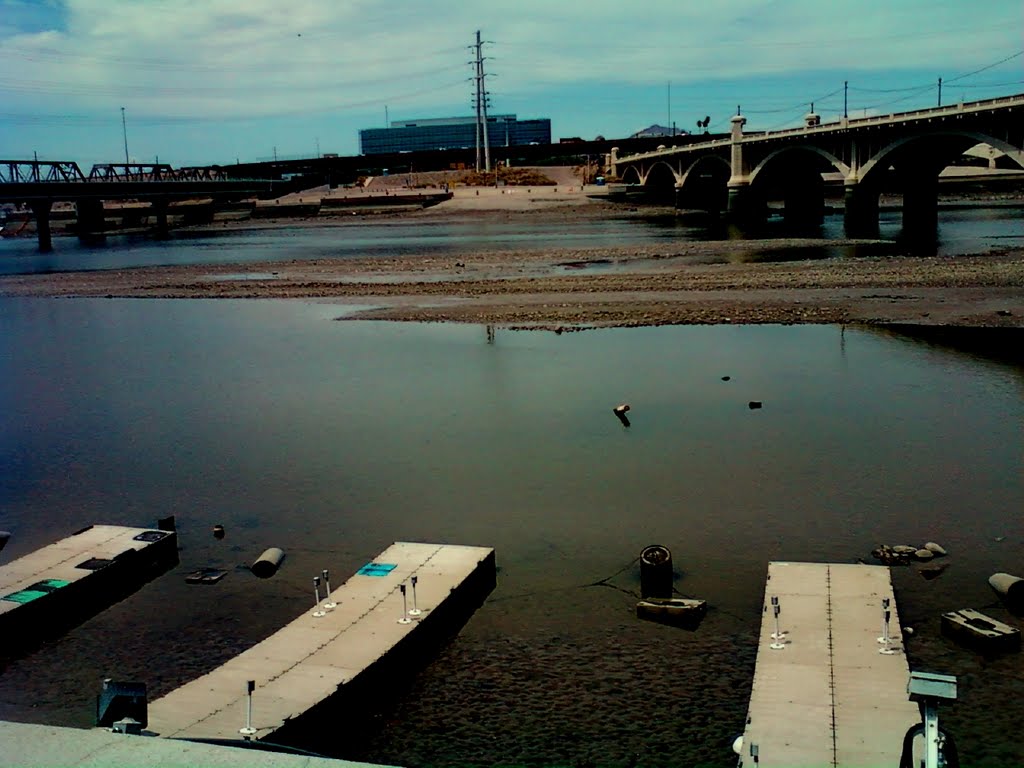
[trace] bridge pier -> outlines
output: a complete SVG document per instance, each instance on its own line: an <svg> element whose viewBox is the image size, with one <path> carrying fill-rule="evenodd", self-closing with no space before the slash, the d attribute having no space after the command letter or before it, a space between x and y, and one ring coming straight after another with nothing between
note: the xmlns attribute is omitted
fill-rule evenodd
<svg viewBox="0 0 1024 768"><path fill-rule="evenodd" d="M76 231L80 241L100 241L104 239L106 226L104 208L102 199L94 198L81 198L76 201Z"/></svg>
<svg viewBox="0 0 1024 768"><path fill-rule="evenodd" d="M39 251L44 253L52 251L52 240L50 224L50 214L52 206L52 200L42 200L29 203L36 221L38 244Z"/></svg>
<svg viewBox="0 0 1024 768"><path fill-rule="evenodd" d="M153 236L157 239L166 239L169 237L168 212L169 200L163 196L152 199L151 208L156 217L156 223Z"/></svg>
<svg viewBox="0 0 1024 768"><path fill-rule="evenodd" d="M932 238L936 236L938 224L938 176L930 173L919 173L905 183L903 193L903 234L911 236L926 236Z"/></svg>
<svg viewBox="0 0 1024 768"><path fill-rule="evenodd" d="M879 211L879 198L878 191L857 183L848 183L844 189L844 228L846 236L852 238L877 238L879 229L878 215Z"/></svg>
<svg viewBox="0 0 1024 768"><path fill-rule="evenodd" d="M731 181L728 190L727 214L726 218L728 222L741 228L755 227L762 224L767 220L768 210L766 202L748 183L735 185Z"/></svg>

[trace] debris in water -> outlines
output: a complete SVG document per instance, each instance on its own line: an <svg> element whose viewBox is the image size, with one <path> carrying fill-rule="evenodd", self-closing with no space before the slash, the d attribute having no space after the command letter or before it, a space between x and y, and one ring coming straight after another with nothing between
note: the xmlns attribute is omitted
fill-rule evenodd
<svg viewBox="0 0 1024 768"><path fill-rule="evenodd" d="M187 584L200 584L209 585L217 583L227 574L226 570L208 567L194 571L185 576L185 580Z"/></svg>
<svg viewBox="0 0 1024 768"><path fill-rule="evenodd" d="M626 413L630 410L630 406L627 404L621 404L612 409L613 411L623 425L629 428L630 423Z"/></svg>

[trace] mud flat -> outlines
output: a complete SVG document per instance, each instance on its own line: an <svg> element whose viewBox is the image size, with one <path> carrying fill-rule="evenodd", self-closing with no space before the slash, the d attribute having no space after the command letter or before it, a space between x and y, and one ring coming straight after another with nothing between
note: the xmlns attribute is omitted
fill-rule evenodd
<svg viewBox="0 0 1024 768"><path fill-rule="evenodd" d="M795 323L1024 328L1024 249L1017 247L949 257L869 256L822 258L823 249L893 247L878 240L773 239L672 241L655 244L442 253L427 251L367 257L36 274L0 278L0 296L166 298L281 298L329 301L366 307L345 318L480 323L509 327L570 331L591 327L739 323ZM425 228L461 219L553 225L587 219L644 217L676 214L671 208L617 206L589 196L581 186L533 188L457 188L451 199L421 211L371 218L376 223L392 221ZM360 227L361 220L346 216L216 223L194 231ZM374 195L345 193L361 202Z"/></svg>

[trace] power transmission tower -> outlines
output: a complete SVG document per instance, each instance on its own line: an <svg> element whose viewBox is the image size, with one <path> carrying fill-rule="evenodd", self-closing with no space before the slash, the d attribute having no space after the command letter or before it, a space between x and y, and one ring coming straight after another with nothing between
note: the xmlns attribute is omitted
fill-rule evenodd
<svg viewBox="0 0 1024 768"><path fill-rule="evenodd" d="M475 65L476 96L475 100L476 112L476 171L481 171L481 144L483 148L483 170L489 172L491 167L488 135L487 114L487 107L488 95L485 84L485 73L483 63L481 34L479 29L476 33L476 41L474 46L476 54Z"/></svg>

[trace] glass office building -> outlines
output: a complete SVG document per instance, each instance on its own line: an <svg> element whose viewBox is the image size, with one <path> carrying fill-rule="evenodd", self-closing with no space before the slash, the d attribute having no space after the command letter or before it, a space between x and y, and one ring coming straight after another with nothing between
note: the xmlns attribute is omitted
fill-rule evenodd
<svg viewBox="0 0 1024 768"><path fill-rule="evenodd" d="M454 117L433 119L392 121L389 128L373 128L360 130L360 153L364 155L444 149L476 148L476 122L474 117ZM491 147L531 144L551 144L550 118L518 121L515 115L488 115L488 142Z"/></svg>

